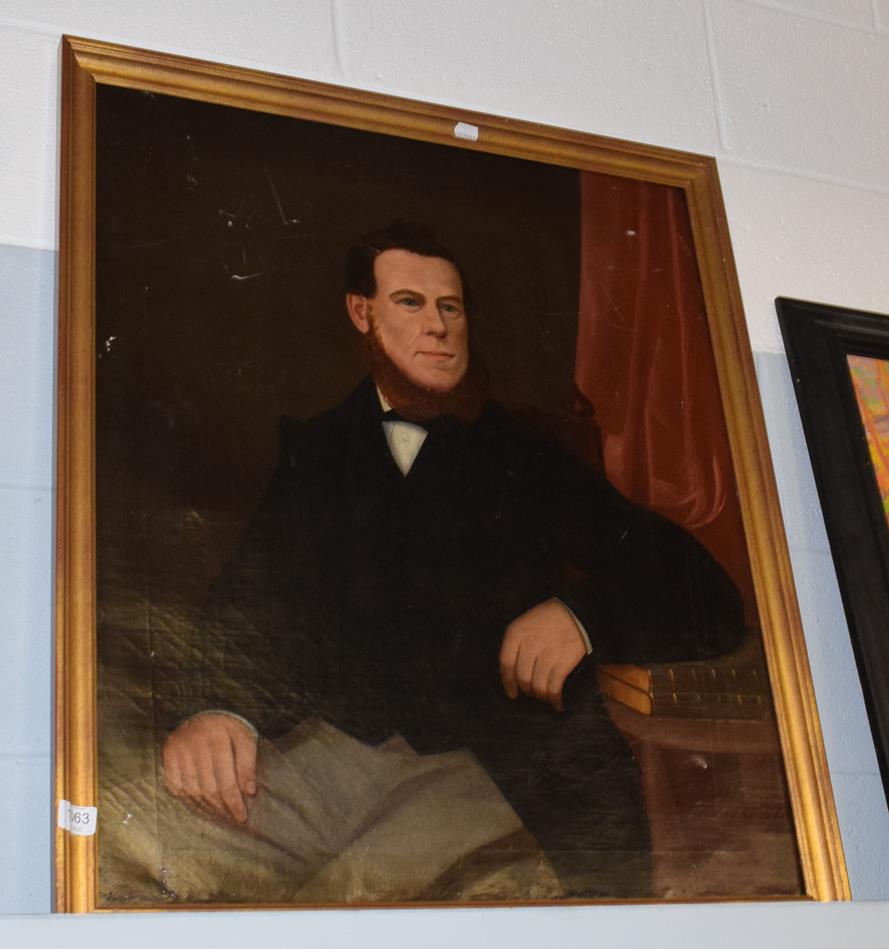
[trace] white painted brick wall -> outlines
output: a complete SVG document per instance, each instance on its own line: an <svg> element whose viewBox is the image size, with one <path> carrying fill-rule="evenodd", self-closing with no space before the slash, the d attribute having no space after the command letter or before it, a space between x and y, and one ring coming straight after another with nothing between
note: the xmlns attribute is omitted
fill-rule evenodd
<svg viewBox="0 0 889 949"><path fill-rule="evenodd" d="M725 151L763 166L787 169L808 176L827 177L885 191L889 177L889 37L873 30L853 29L745 3L710 3Z"/></svg>
<svg viewBox="0 0 889 949"><path fill-rule="evenodd" d="M788 173L724 158L719 160L719 171L753 350L784 352L773 299L779 295L889 313L889 266L885 263L889 246L889 191L876 191ZM886 83L889 89L889 64ZM889 170L884 181L889 185Z"/></svg>
<svg viewBox="0 0 889 949"><path fill-rule="evenodd" d="M804 16L810 16L841 24L869 27L874 26L874 10L871 0L750 0L751 3Z"/></svg>

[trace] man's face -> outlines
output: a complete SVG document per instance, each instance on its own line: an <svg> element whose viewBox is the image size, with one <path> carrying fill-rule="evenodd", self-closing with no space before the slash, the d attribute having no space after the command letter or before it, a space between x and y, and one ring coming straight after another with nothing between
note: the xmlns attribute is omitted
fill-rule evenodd
<svg viewBox="0 0 889 949"><path fill-rule="evenodd" d="M460 277L455 266L442 258L421 256L404 250L388 250L379 254L373 263L378 290L373 298L347 295L347 306L353 322L362 333L374 332L385 353L403 375L416 386L438 393L448 393L461 381L468 367L468 330Z"/></svg>

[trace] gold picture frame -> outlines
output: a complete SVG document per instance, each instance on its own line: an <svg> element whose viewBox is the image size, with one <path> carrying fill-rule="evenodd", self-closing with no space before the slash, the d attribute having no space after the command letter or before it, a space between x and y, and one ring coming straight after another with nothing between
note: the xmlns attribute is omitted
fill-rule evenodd
<svg viewBox="0 0 889 949"><path fill-rule="evenodd" d="M121 263L100 255L102 219L120 193L121 167L99 154L109 124L109 96L189 103L304 123L330 136L370 133L378 141L445 146L453 156L477 155L519 160L515 169L565 169L572 175L590 174L680 194L692 240L681 245L698 277L705 321L740 512L768 682L762 702L774 710L759 716L780 737L773 754L782 765L788 807L787 832L797 860L798 886L794 892L764 893L751 888L714 894L721 898L743 899L773 895L822 900L849 899L849 890L809 668L715 162L707 157L456 109L66 36L62 45L61 208L59 289L55 795L78 808L100 804L101 711L107 700L107 666L97 652L97 626L103 610L102 570L116 555L96 529L108 501L97 486L111 484L96 458L121 421L107 421L112 389L97 387L97 366L115 350L115 336L97 327L110 273ZM101 892L97 836L57 828L55 841L56 910L87 913L98 909L231 906L309 905L305 902L109 898ZM653 670L622 665L599 670L603 691L620 705L614 717L655 769L664 765L650 727L658 711L657 676L677 673L673 665ZM757 739L732 722L756 720L759 712L741 715L706 712L704 747L682 737L684 726L671 726L671 749L686 749L700 763L726 735L739 754L763 755ZM218 208L221 225L250 226L249 208ZM238 279L253 276L255 245L241 243ZM298 223L299 214L292 215L265 168L282 225ZM288 258L274 257L282 245L269 239L260 254L263 265ZM378 901L388 906L439 903L441 899L411 898ZM682 888L671 890L668 877L654 898L689 898ZM138 116L111 136L141 133ZM228 246L215 261L232 278ZM530 224L504 219L497 226L504 232ZM141 341L146 353L159 341L149 335ZM344 905L343 901L319 899L310 905ZM336 339L326 349L328 360L341 344ZM100 806L98 837L103 837L103 810ZM406 189L421 187L407 175ZM342 165L326 174L343 176ZM496 319L485 332L498 333ZM531 896L526 902L553 902Z"/></svg>

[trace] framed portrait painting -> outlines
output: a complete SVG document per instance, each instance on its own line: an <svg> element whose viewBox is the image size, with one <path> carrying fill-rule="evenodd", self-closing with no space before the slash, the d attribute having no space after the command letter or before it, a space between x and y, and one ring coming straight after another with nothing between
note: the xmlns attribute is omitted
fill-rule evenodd
<svg viewBox="0 0 889 949"><path fill-rule="evenodd" d="M57 644L57 908L72 911L154 908L462 905L721 898L844 899L848 888L714 161L706 157L69 37L63 48Z"/></svg>
<svg viewBox="0 0 889 949"><path fill-rule="evenodd" d="M889 505L889 471L887 465L889 402L889 316L794 299L779 298L776 303L796 393L854 650L884 786L889 801L889 646L885 633L889 607L889 535L886 528Z"/></svg>

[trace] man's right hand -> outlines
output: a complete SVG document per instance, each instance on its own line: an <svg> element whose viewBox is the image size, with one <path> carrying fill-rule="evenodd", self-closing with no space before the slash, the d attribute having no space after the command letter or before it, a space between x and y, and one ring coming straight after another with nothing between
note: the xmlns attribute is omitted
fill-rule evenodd
<svg viewBox="0 0 889 949"><path fill-rule="evenodd" d="M171 793L227 820L243 824L247 819L246 798L256 794L256 736L246 724L232 715L213 712L203 712L185 721L168 737L163 749L163 762L167 786Z"/></svg>

